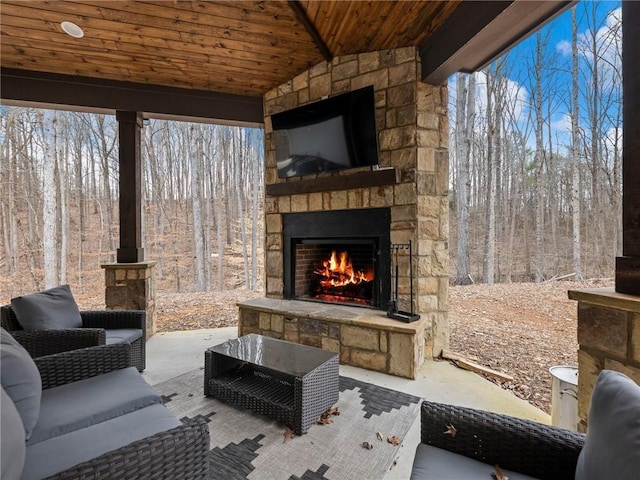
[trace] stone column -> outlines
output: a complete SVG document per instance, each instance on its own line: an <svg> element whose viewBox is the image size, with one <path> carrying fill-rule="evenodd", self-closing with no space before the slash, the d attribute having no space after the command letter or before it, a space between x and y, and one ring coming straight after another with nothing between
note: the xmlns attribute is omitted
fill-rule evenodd
<svg viewBox="0 0 640 480"><path fill-rule="evenodd" d="M116 310L146 310L146 338L150 338L156 331L155 315L156 306L155 297L155 271L156 261L149 262L102 264L101 267L105 269L105 303L107 309Z"/></svg>
<svg viewBox="0 0 640 480"><path fill-rule="evenodd" d="M578 366L579 370L578 385L578 431L586 431L590 401L596 379L601 370L606 369L622 372L640 384L640 299L636 296L618 293L611 288L593 288L595 289L569 290L569 298L578 301Z"/></svg>

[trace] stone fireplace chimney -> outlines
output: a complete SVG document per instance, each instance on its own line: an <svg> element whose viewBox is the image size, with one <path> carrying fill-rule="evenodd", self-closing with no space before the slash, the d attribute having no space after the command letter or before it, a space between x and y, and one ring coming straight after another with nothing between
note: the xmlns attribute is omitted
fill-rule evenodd
<svg viewBox="0 0 640 480"><path fill-rule="evenodd" d="M448 274L448 160L447 87L420 83L420 62L416 47L398 49L337 57L331 62L323 62L267 93L264 98L265 122L265 232L266 298L241 304L239 334L261 333L340 352L341 362L413 378L425 357L438 357L448 342L447 304ZM413 297L413 310L422 316L419 321L407 325L386 317L385 306L378 310L348 307L342 319L334 306L327 308L317 304L307 307L297 300L286 300L284 279L286 259L283 232L283 218L291 213L379 209L386 208L390 213L389 236L391 244L413 242L413 292L409 291L411 285L408 256L400 258L398 288L399 303L409 309L409 299ZM366 167L285 179L278 178L270 115L369 85L374 87L380 168L372 170Z"/></svg>

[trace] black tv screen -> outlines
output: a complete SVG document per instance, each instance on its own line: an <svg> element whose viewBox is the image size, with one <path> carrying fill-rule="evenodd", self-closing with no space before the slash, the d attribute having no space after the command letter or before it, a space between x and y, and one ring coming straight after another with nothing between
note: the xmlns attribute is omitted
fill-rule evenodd
<svg viewBox="0 0 640 480"><path fill-rule="evenodd" d="M375 104L373 87L366 87L361 89L346 93L276 114L271 117L275 147L278 175L282 178L307 175L341 169L378 165L378 146L375 116Z"/></svg>

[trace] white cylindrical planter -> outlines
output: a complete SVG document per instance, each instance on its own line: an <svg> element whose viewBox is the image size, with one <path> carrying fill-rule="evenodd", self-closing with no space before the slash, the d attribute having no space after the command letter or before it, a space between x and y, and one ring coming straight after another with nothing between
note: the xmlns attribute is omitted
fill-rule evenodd
<svg viewBox="0 0 640 480"><path fill-rule="evenodd" d="M551 417L552 425L575 431L577 431L578 417L577 384L578 386L578 370L576 367L562 366L554 366L549 369L552 376L552 394Z"/></svg>

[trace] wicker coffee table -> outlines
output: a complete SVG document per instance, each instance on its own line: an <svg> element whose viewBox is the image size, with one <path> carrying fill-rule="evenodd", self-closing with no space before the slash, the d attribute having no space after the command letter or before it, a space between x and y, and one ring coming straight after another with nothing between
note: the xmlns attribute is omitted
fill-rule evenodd
<svg viewBox="0 0 640 480"><path fill-rule="evenodd" d="M323 413L337 402L339 391L338 354L316 348L253 334L249 334L212 347L205 351L204 394L280 421L291 428L298 435L305 433L319 418Z"/></svg>

